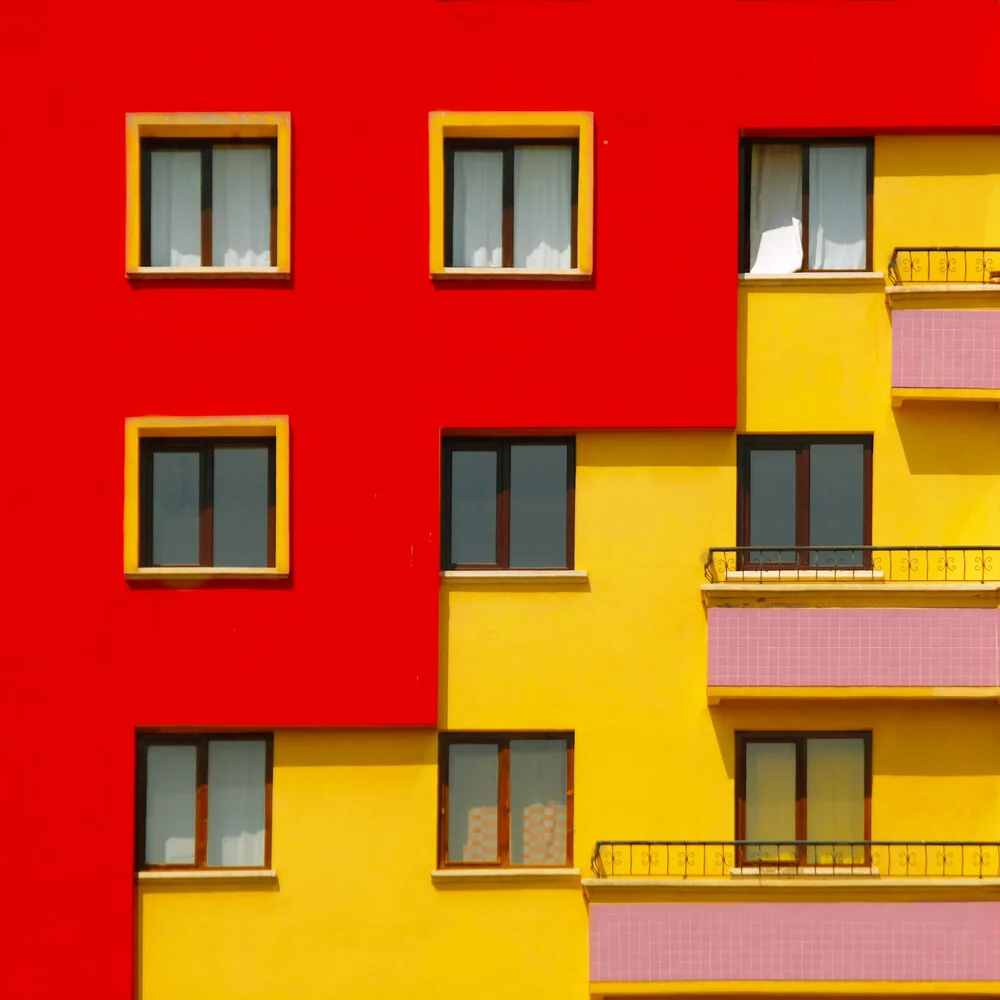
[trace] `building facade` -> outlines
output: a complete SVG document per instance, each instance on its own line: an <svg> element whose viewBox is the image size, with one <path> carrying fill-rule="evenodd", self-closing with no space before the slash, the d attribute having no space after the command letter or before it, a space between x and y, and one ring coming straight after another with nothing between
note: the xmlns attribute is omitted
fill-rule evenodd
<svg viewBox="0 0 1000 1000"><path fill-rule="evenodd" d="M143 8L112 29L82 9L20 8L0 14L5 78L19 105L7 137L16 188L6 218L32 262L53 262L54 230L85 240L70 266L20 268L11 278L2 400L12 453L2 507L12 528L2 651L10 872L0 996L127 999L544 995L550 997L1000 994L1000 501L1000 328L1000 145L989 69L1000 4L965 0L961 17L932 18L919 2L657 4L603 0L384 0L279 16L263 5L198 11L198 31ZM814 80L801 39L812 38L828 84Z"/></svg>

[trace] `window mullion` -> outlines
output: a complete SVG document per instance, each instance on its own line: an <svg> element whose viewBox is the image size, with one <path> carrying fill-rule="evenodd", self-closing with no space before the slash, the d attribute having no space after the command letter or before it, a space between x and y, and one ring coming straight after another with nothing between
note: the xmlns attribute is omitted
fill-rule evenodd
<svg viewBox="0 0 1000 1000"><path fill-rule="evenodd" d="M796 546L808 546L810 542L809 532L810 488L810 457L809 446L806 442L797 446L796 453L796 488L795 492L796 514ZM799 552L798 565L807 567L810 563L810 552Z"/></svg>
<svg viewBox="0 0 1000 1000"><path fill-rule="evenodd" d="M214 566L214 490L213 486L214 476L214 448L212 444L204 444L199 451L200 486L199 491L199 566Z"/></svg>
<svg viewBox="0 0 1000 1000"><path fill-rule="evenodd" d="M807 793L807 770L808 766L807 751L807 738L803 736L795 738L796 754L796 840L808 840ZM798 852L798 860L800 864L806 859L806 848L800 848Z"/></svg>
<svg viewBox="0 0 1000 1000"><path fill-rule="evenodd" d="M200 738L197 742L196 777L196 824L195 867L204 869L207 865L208 785L208 739Z"/></svg>
<svg viewBox="0 0 1000 1000"><path fill-rule="evenodd" d="M808 143L803 143L802 148L802 216L801 220L802 264L801 271L810 271L809 262L809 152L810 148Z"/></svg>
<svg viewBox="0 0 1000 1000"><path fill-rule="evenodd" d="M499 745L498 766L499 770L498 781L497 841L498 856L501 867L508 867L510 863L510 740L502 740Z"/></svg>
<svg viewBox="0 0 1000 1000"><path fill-rule="evenodd" d="M502 267L507 268L514 268L514 168L515 148L512 144L503 148L502 187Z"/></svg>
<svg viewBox="0 0 1000 1000"><path fill-rule="evenodd" d="M201 151L201 267L211 267L213 263L213 253L212 234L213 230L212 213L213 171L213 149L211 144L206 144Z"/></svg>
<svg viewBox="0 0 1000 1000"><path fill-rule="evenodd" d="M498 474L497 479L498 486L497 505L497 524L496 537L497 541L496 562L498 568L508 569L510 565L510 444L502 444L497 447Z"/></svg>

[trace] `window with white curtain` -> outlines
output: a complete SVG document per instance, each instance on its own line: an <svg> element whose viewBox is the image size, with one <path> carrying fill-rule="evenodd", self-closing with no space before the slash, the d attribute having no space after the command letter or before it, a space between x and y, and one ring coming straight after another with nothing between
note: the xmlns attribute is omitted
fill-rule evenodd
<svg viewBox="0 0 1000 1000"><path fill-rule="evenodd" d="M137 747L139 784L137 859L138 869L175 868L267 868L270 863L270 839L269 816L272 763L272 737L268 734L206 736L141 736Z"/></svg>
<svg viewBox="0 0 1000 1000"><path fill-rule="evenodd" d="M460 268L487 268L555 271L575 269L577 256L576 237L578 173L578 144L574 141L528 141L518 142L457 140L446 144L446 266Z"/></svg>
<svg viewBox="0 0 1000 1000"><path fill-rule="evenodd" d="M873 141L819 139L806 141L783 140L746 142L742 149L741 167L743 180L741 193L742 269L752 274L784 274L799 271L846 271L871 269L872 192L873 184Z"/></svg>
<svg viewBox="0 0 1000 1000"><path fill-rule="evenodd" d="M276 264L276 140L236 140L222 141L146 139L141 144L141 266L168 268L268 268Z"/></svg>

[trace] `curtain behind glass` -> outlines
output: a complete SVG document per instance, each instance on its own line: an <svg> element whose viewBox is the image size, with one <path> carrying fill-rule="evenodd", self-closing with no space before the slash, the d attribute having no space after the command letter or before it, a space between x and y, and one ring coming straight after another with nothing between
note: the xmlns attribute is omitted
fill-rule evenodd
<svg viewBox="0 0 1000 1000"><path fill-rule="evenodd" d="M540 866L565 864L567 843L567 744L565 740L510 740L510 861L512 865Z"/></svg>
<svg viewBox="0 0 1000 1000"><path fill-rule="evenodd" d="M157 267L201 267L201 153L197 151L166 151L154 150L150 155L150 265Z"/></svg>
<svg viewBox="0 0 1000 1000"><path fill-rule="evenodd" d="M864 840L865 774L864 756L865 748L863 739L836 739L807 739L807 840L821 842L821 846L809 849L811 863L826 864L851 862L864 863L864 847L843 847L843 842Z"/></svg>
<svg viewBox="0 0 1000 1000"><path fill-rule="evenodd" d="M183 865L195 863L196 787L197 782L196 765L197 750L195 746L154 745L146 749L145 862L152 865Z"/></svg>
<svg viewBox="0 0 1000 1000"><path fill-rule="evenodd" d="M777 860L780 852L780 860L796 860L795 847L779 846L796 840L796 748L794 743L775 743L747 742L746 747L746 840L759 843L760 860ZM748 862L755 859L758 848L749 846L746 851Z"/></svg>
<svg viewBox="0 0 1000 1000"><path fill-rule="evenodd" d="M752 146L750 208L750 273L778 274L795 272L802 267L802 147L797 145L761 144Z"/></svg>
<svg viewBox="0 0 1000 1000"><path fill-rule="evenodd" d="M514 268L569 269L571 265L572 154L571 147L517 147L514 154Z"/></svg>
<svg viewBox="0 0 1000 1000"><path fill-rule="evenodd" d="M262 867L265 859L265 799L266 745L264 741L210 741L208 747L208 810L207 865L211 867Z"/></svg>
<svg viewBox="0 0 1000 1000"><path fill-rule="evenodd" d="M867 202L866 195L867 152L865 147L851 146L811 147L809 151L809 265L811 269L840 270L863 270L866 265Z"/></svg>
<svg viewBox="0 0 1000 1000"><path fill-rule="evenodd" d="M499 745L495 744L454 744L449 747L448 798L448 860L452 862L496 862L498 858L498 836Z"/></svg>
<svg viewBox="0 0 1000 1000"><path fill-rule="evenodd" d="M453 212L452 237L452 267L501 267L503 263L502 254L502 193L503 153L499 151L455 151L454 156Z"/></svg>
<svg viewBox="0 0 1000 1000"><path fill-rule="evenodd" d="M213 150L212 167L212 266L243 267L270 267L270 222L271 154L268 148L217 148Z"/></svg>

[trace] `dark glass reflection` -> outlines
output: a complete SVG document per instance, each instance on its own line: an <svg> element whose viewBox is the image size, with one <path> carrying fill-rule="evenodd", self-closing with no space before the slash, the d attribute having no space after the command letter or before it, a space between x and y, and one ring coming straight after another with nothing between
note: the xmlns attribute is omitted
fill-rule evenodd
<svg viewBox="0 0 1000 1000"><path fill-rule="evenodd" d="M750 451L750 531L749 546L765 546L796 545L796 451L759 449ZM750 553L749 562L795 562L795 552L771 549Z"/></svg>
<svg viewBox="0 0 1000 1000"><path fill-rule="evenodd" d="M268 565L267 539L269 476L267 447L218 447L214 449L213 560L215 566L230 567L263 567Z"/></svg>
<svg viewBox="0 0 1000 1000"><path fill-rule="evenodd" d="M864 544L864 446L859 443L837 443L833 444L812 444L810 448L810 493L809 513L810 545L829 545L860 546ZM811 553L811 565L861 565L863 560L862 552Z"/></svg>
<svg viewBox="0 0 1000 1000"><path fill-rule="evenodd" d="M510 455L510 568L565 568L567 564L566 532L567 528L567 474L568 448L566 444L511 445Z"/></svg>
<svg viewBox="0 0 1000 1000"><path fill-rule="evenodd" d="M451 563L459 565L493 565L496 561L497 495L497 451L455 450L451 456Z"/></svg>
<svg viewBox="0 0 1000 1000"><path fill-rule="evenodd" d="M200 462L198 452L158 451L152 454L152 563L156 566L172 566L197 565L199 561L199 500Z"/></svg>

